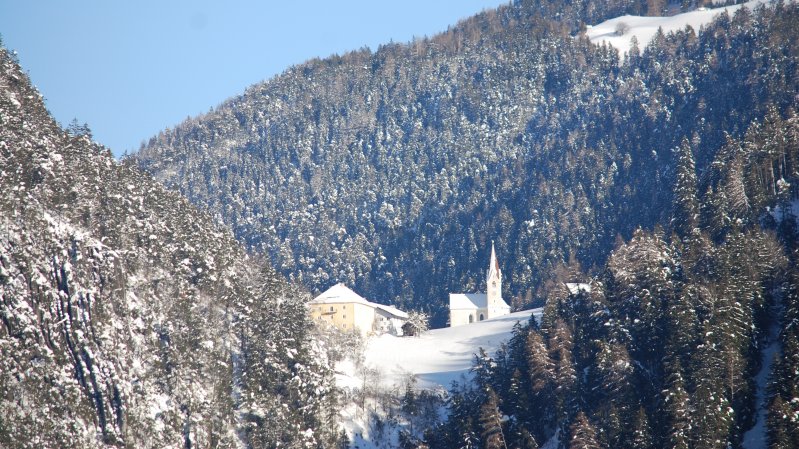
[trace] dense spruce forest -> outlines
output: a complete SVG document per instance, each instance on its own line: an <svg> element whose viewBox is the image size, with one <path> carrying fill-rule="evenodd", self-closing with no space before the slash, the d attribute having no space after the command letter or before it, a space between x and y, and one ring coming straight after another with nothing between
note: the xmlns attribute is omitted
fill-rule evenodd
<svg viewBox="0 0 799 449"><path fill-rule="evenodd" d="M308 294L342 281L369 299L431 312L433 326L447 325L447 292L480 290L492 240L504 272L506 297L517 310L543 305L542 319L515 326L511 339L496 353L477 352L470 378L453 385L449 393L406 391L378 399L399 404L395 422L421 414L421 398L446 405L446 414L429 406L425 429L403 429L398 438L402 448L736 449L799 448L799 3L776 0L720 16L702 28L663 33L621 55L612 47L589 42L586 27L623 14L657 15L708 6L714 2L647 0L518 0L462 21L440 35L305 62L146 142L138 153L117 161L77 123L65 130L54 121L12 53L0 46L0 448L125 447L332 448L346 446L341 410L372 387L364 374L361 392L336 387L333 363L360 347L356 334L321 333L307 317ZM586 285L569 291L567 281Z"/></svg>
<svg viewBox="0 0 799 449"><path fill-rule="evenodd" d="M60 128L46 110L42 99L9 51L0 46L0 448L184 447L335 447L338 441L337 406L330 365L313 337L304 306L308 294L289 284L264 261L247 255L230 233L178 195L167 190L131 163L119 164L108 150L91 142L87 127Z"/></svg>
<svg viewBox="0 0 799 449"><path fill-rule="evenodd" d="M669 234L680 144L688 138L699 176L705 180L720 148L772 114L786 118L797 101L797 5L779 2L722 15L707 27L658 36L623 59L613 47L593 45L581 32L589 24L626 13L657 14L667 6L661 2L604 2L520 1L481 13L436 36L309 61L263 83L250 87L244 94L151 139L134 157L140 166L231 227L236 237L252 250L266 255L280 272L316 292L343 281L368 298L432 312L434 326L445 326L447 292L479 291L491 241L495 241L507 284L502 287L517 308L543 304L571 262L597 273L619 239L629 240L638 227L651 230L659 223ZM796 194L796 184L777 184L793 172L768 170L758 175L788 196ZM730 207L735 192L703 182L714 207ZM762 216L766 203L745 205Z"/></svg>
<svg viewBox="0 0 799 449"><path fill-rule="evenodd" d="M793 2L773 2L722 14L706 26L657 36L621 57L613 47L592 44L583 34L587 25L624 14L656 14L680 6L657 2L570 2L554 0L517 2L479 14L436 36L309 61L151 139L133 158L140 166L224 222L247 247L268 257L282 273L316 291L342 281L371 298L434 312L434 326L446 324L446 292L479 290L490 241L495 240L515 308L545 304L544 319L517 328L511 341L497 354L481 354L475 359L474 382L454 386L447 420L419 437L407 433L401 443L408 447L457 448L561 447L576 448L799 448L799 285L796 208L799 191L799 6ZM562 282L589 282L590 290L571 295Z"/></svg>
<svg viewBox="0 0 799 449"><path fill-rule="evenodd" d="M565 288L549 296L540 325L534 321L516 328L510 342L495 355L480 354L474 363L475 382L457 388L450 402L448 422L428 432L425 443L432 448L473 447L508 447L535 448L554 437L565 448L717 448L742 447L799 448L799 332L799 234L787 184L799 182L799 116L792 112L784 118L773 109L763 122L755 122L741 138L730 138L720 147L702 179L697 179L691 141L684 139L677 153L672 233L658 227L651 231L637 230L629 241L620 242L592 279L590 290L571 294ZM772 171L786 175L774 184L769 176ZM580 275L580 267L570 266L568 274Z"/></svg>

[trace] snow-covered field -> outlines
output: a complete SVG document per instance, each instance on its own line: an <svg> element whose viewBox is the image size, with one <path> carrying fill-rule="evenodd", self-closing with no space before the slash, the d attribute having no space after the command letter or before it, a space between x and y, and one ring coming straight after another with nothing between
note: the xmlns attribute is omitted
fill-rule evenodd
<svg viewBox="0 0 799 449"><path fill-rule="evenodd" d="M543 309L534 309L457 327L431 330L418 337L400 337L384 335L367 340L361 367L348 358L336 365L336 384L346 392L350 402L342 411L341 421L354 447L365 449L376 449L397 446L400 428L408 429L408 423L399 417L394 424L385 424L379 434L373 418L378 415L384 423L390 422L389 414L380 398L383 393L397 397L402 395L409 381L415 378L415 388L440 392L449 388L453 381L461 381L469 377L474 355L481 347L491 356L511 337L515 323L527 324L532 314L539 320ZM369 390L372 395L366 399L363 395L363 390Z"/></svg>
<svg viewBox="0 0 799 449"><path fill-rule="evenodd" d="M463 326L431 330L418 337L400 337L385 335L368 339L365 351L364 366L381 370L381 383L386 387L400 385L411 375L416 375L417 387L431 389L450 386L452 382L468 374L472 364L474 354L482 347L489 355L493 355L502 343L510 338L512 329L517 322L526 323L533 313L538 320L542 312L540 308L516 313ZM361 380L356 378L351 362L347 361L338 367L337 383L342 387L361 386Z"/></svg>
<svg viewBox="0 0 799 449"><path fill-rule="evenodd" d="M641 51L657 33L658 28L662 28L664 33L684 29L688 24L698 32L701 26L710 22L725 9L731 15L742 6L753 8L765 0L754 0L747 3L717 8L700 9L672 16L664 17L649 17L625 15L605 21L588 29L586 34L593 43L605 42L619 50L620 54L624 55L629 51L631 38L635 36ZM622 35L617 35L616 28L619 23L625 23L630 29Z"/></svg>
<svg viewBox="0 0 799 449"><path fill-rule="evenodd" d="M367 365L382 367L384 374L383 383L389 385L406 378L409 373L416 376L418 387L427 388L448 387L452 382L469 373L475 353L482 347L489 355L493 355L501 344L510 338L512 329L517 322L527 323L532 313L539 319L542 309L535 309L516 313L463 326L431 330L418 337L398 337L390 335L383 335L368 341L365 357Z"/></svg>

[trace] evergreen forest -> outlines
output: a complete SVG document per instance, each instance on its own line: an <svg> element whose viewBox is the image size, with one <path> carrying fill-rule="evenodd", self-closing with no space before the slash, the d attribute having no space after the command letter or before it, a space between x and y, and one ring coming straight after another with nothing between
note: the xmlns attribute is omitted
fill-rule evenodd
<svg viewBox="0 0 799 449"><path fill-rule="evenodd" d="M338 362L362 349L356 336L323 329L311 321L306 304L315 294L341 282L371 300L411 311L419 331L448 326L448 293L481 291L493 241L503 273L502 294L515 311L543 308L540 320L519 323L498 352L477 351L469 376L442 395L409 387L393 399L412 430L400 433L400 448L647 449L799 448L799 2L768 0L719 14L703 27L657 32L649 42L633 40L627 53L588 38L591 26L620 16L660 16L721 6L724 2L700 0L515 0L463 20L437 35L309 60L147 140L136 153L117 160L77 121L64 128L55 121L13 53L0 46L0 448L276 448L339 448L351 446L341 411L368 393L347 391L337 385Z"/></svg>
<svg viewBox="0 0 799 449"><path fill-rule="evenodd" d="M177 194L168 191L132 164L116 162L109 150L92 142L89 136L61 128L46 110L42 99L9 51L0 47L0 268L0 448L201 447L336 447L340 438L336 421L338 403L330 363L314 337L304 305L309 295L276 273L264 259L247 255L229 232Z"/></svg>
<svg viewBox="0 0 799 449"><path fill-rule="evenodd" d="M202 115L156 135L133 156L137 164L229 226L247 249L265 255L282 274L317 293L341 281L370 298L432 313L434 326L446 326L448 292L481 290L492 239L495 243L507 284L502 287L517 308L543 305L565 264L574 261L589 270L604 264L619 238L629 240L637 229L653 229L658 223L670 230L679 146L688 138L704 190L710 165L729 138L738 139L775 110L782 119L791 115L797 104L797 20L795 4L778 2L723 15L703 29L656 35L652 42L622 58L613 47L593 45L581 32L588 24L627 13L650 14L643 2L516 2L465 20L444 33L407 44L386 44L374 52L366 49L301 64ZM793 172L787 167L764 174L773 185ZM771 203L758 204L753 213L762 215Z"/></svg>

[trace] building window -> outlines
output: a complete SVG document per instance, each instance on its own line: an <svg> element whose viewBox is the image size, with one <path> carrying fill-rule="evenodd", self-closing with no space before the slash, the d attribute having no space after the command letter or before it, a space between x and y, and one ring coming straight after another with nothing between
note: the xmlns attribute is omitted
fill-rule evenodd
<svg viewBox="0 0 799 449"><path fill-rule="evenodd" d="M346 315L343 315L342 318L345 319L346 319Z"/></svg>
<svg viewBox="0 0 799 449"><path fill-rule="evenodd" d="M332 306L330 306L330 312L333 312L334 311L334 307Z"/></svg>
<svg viewBox="0 0 799 449"><path fill-rule="evenodd" d="M345 322L343 325L343 328L346 328L347 326L347 325Z"/></svg>
<svg viewBox="0 0 799 449"><path fill-rule="evenodd" d="M474 318L473 315L470 314L469 317L469 323L473 323Z"/></svg>
<svg viewBox="0 0 799 449"><path fill-rule="evenodd" d="M481 313L479 317L480 322L481 321L484 320L484 315Z"/></svg>

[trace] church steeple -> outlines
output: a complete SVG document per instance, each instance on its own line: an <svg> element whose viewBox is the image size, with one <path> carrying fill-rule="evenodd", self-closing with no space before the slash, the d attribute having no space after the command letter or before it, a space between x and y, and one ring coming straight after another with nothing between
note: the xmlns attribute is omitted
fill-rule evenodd
<svg viewBox="0 0 799 449"><path fill-rule="evenodd" d="M481 321L509 314L510 306L502 299L502 276L493 241L492 242L490 259L488 269L486 273L486 294L478 293L456 294L450 293L449 297L450 319L450 326L454 326Z"/></svg>
<svg viewBox="0 0 799 449"><path fill-rule="evenodd" d="M487 277L490 282L492 277L498 277L501 281L501 273L498 262L496 256L494 242L492 239L492 244L490 260L489 268Z"/></svg>
<svg viewBox="0 0 799 449"><path fill-rule="evenodd" d="M493 240L492 243L491 254L489 268L487 274L487 306L490 310L494 306L500 304L502 300L501 286L502 282L502 276L497 259Z"/></svg>

